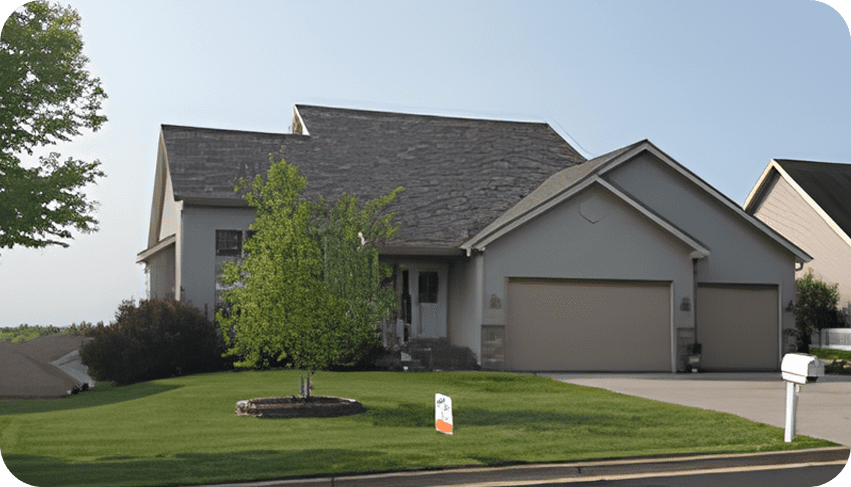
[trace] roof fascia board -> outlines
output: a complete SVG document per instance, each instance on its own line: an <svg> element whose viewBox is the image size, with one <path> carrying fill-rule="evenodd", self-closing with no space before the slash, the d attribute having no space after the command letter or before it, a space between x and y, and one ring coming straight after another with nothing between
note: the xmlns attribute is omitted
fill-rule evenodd
<svg viewBox="0 0 851 487"><path fill-rule="evenodd" d="M607 190L612 194L639 212L654 223L669 233L684 244L692 249L691 257L697 259L707 257L711 252L696 240L680 229L665 220L637 201L621 191L604 179L597 177L595 182Z"/></svg>
<svg viewBox="0 0 851 487"><path fill-rule="evenodd" d="M154 185L149 226L148 245L150 247L156 244L159 238L159 233L161 226L166 186L166 181L168 177L168 167L166 147L162 130L160 130L159 143Z"/></svg>
<svg viewBox="0 0 851 487"><path fill-rule="evenodd" d="M435 257L462 257L464 254L462 250L458 248L440 248L418 247L382 247L378 249L381 257L403 256L408 257L412 256Z"/></svg>
<svg viewBox="0 0 851 487"><path fill-rule="evenodd" d="M792 187L807 203L847 245L851 246L851 237L842 230L839 226L822 208L795 180L776 160L772 159L769 166L776 170L780 176L786 180Z"/></svg>
<svg viewBox="0 0 851 487"><path fill-rule="evenodd" d="M241 208L248 208L251 206L243 199L221 197L217 198L213 197L188 197L181 195L175 195L175 200L186 205L192 207L218 207Z"/></svg>
<svg viewBox="0 0 851 487"><path fill-rule="evenodd" d="M648 143L645 149L652 154L706 192L743 219L754 226L795 256L799 262L808 262L812 260L811 256L758 219L748 214L740 207L731 200L697 176L675 161L653 145Z"/></svg>
<svg viewBox="0 0 851 487"><path fill-rule="evenodd" d="M759 178L757 182L751 190L743 206L746 212L755 211L756 206L760 204L763 198L764 189L771 181L771 176L772 172L777 170L777 162L772 159L766 167Z"/></svg>
<svg viewBox="0 0 851 487"><path fill-rule="evenodd" d="M173 234L158 242L154 245L143 251L137 254L136 262L139 263L145 262L150 257L158 253L169 246L176 243L176 234Z"/></svg>
<svg viewBox="0 0 851 487"><path fill-rule="evenodd" d="M294 117L296 117L301 128L299 135L303 135L308 136L310 135L309 131L298 109L298 105L295 105L293 109L294 109Z"/></svg>
<svg viewBox="0 0 851 487"><path fill-rule="evenodd" d="M612 160L601 163L598 168L594 171L597 175L601 175L611 171L626 162L634 158L644 151L654 147L653 145L646 141L643 141L632 149L613 158Z"/></svg>

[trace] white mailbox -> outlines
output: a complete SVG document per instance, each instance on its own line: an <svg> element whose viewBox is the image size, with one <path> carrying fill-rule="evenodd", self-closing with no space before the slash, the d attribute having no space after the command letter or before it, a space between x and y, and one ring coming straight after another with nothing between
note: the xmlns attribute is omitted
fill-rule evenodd
<svg viewBox="0 0 851 487"><path fill-rule="evenodd" d="M786 423L784 441L788 443L792 442L795 436L796 422L797 396L800 385L816 382L818 378L824 376L824 365L820 359L814 356L803 354L792 353L784 355L781 366L782 377L786 382Z"/></svg>
<svg viewBox="0 0 851 487"><path fill-rule="evenodd" d="M782 378L787 381L797 384L804 384L816 382L819 377L824 377L824 366L821 360L814 356L794 353L784 355L781 366Z"/></svg>

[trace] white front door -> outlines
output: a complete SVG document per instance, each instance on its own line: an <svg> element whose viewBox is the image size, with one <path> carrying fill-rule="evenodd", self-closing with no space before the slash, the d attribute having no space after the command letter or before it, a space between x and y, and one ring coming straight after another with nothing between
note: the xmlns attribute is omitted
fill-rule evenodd
<svg viewBox="0 0 851 487"><path fill-rule="evenodd" d="M441 338L447 335L446 319L447 299L446 293L447 281L447 274L446 267L424 267L416 269L412 276L416 287L415 297L417 305L416 329L415 336L421 338Z"/></svg>
<svg viewBox="0 0 851 487"><path fill-rule="evenodd" d="M437 303L421 303L420 308L421 329L420 334L420 338L439 338L446 335L445 333L441 333L441 323L440 308Z"/></svg>

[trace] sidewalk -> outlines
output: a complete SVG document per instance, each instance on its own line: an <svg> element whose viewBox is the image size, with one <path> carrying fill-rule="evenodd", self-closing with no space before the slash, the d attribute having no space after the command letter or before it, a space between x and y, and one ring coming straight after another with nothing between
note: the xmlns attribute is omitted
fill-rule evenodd
<svg viewBox="0 0 851 487"><path fill-rule="evenodd" d="M601 478L659 473L733 469L757 469L773 466L785 466L793 467L817 464L845 464L849 457L849 450L846 446L837 448L731 455L709 455L579 462L573 463L515 466L495 468L466 468L419 472L404 472L369 475L356 475L229 484L218 484L209 487L414 487L442 486L478 486L533 485L540 483L591 481Z"/></svg>

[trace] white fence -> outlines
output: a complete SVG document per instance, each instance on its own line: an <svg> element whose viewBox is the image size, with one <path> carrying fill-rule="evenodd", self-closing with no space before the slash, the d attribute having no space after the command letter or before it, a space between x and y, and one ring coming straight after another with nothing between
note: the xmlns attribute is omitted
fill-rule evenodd
<svg viewBox="0 0 851 487"><path fill-rule="evenodd" d="M817 346L820 348L826 348L842 350L851 350L851 328L830 328L828 329L823 329L818 340L813 340L813 346Z"/></svg>

